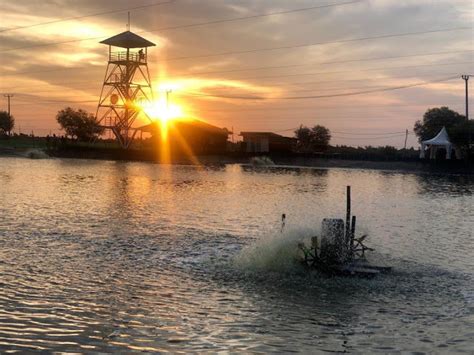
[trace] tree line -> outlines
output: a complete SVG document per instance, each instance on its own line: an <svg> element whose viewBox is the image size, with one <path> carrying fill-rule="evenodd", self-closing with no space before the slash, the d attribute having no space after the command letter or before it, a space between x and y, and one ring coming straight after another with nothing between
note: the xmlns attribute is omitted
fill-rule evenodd
<svg viewBox="0 0 474 355"><path fill-rule="evenodd" d="M422 119L415 122L413 130L417 137L419 142L430 139L436 136L444 126L445 127L452 143L460 149L465 155L473 154L474 130L474 120L469 120L464 116L446 107L441 107L428 109L424 114ZM331 133L329 129L321 125L317 125L311 128L305 126L301 126L294 132L298 142L296 148L297 152L326 152L330 147ZM396 148L388 146L381 147L380 151L385 152L389 155L393 155ZM366 150L374 151L375 147L367 146ZM348 147L343 146L339 148L347 150Z"/></svg>
<svg viewBox="0 0 474 355"><path fill-rule="evenodd" d="M464 116L446 107L442 107L428 109L424 114L422 119L415 122L413 129L420 143L425 140L433 138L445 126L452 143L465 153L473 155L474 129L474 120L469 120ZM81 109L75 109L67 107L57 112L56 120L61 128L65 133L66 137L80 141L89 141L100 136L104 133L104 129L93 114ZM330 142L332 137L330 129L321 125L316 125L310 128L302 125L294 131L294 136L297 140L295 150L302 153L325 152L331 147ZM15 120L13 116L4 111L0 111L0 135L10 135L15 125ZM392 151L384 146L385 151Z"/></svg>

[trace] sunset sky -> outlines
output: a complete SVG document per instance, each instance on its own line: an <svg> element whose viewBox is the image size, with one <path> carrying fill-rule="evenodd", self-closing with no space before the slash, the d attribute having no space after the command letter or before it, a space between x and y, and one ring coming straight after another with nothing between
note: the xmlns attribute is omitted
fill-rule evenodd
<svg viewBox="0 0 474 355"><path fill-rule="evenodd" d="M1 109L6 110L7 102L3 94L12 93L12 113L16 119L16 131L41 135L58 132L55 113L66 106L79 107L95 113L107 62L107 46L98 42L126 30L127 10L131 12L131 30L158 45L149 49L149 65L157 98L168 88L172 88L171 100L183 108L185 114L234 131L236 135L242 131L271 131L290 136L298 125L326 125L333 133L332 144L403 146L405 129L412 131L413 125L429 107L446 106L464 114L464 83L460 74L474 74L473 1L441 0L437 1L417 0L321 1L299 0L224 1L216 0L113 0L0 0L0 55L2 66L0 73ZM431 82L432 83L396 90L390 88ZM416 145L416 138L410 133L408 146ZM374 91L366 94L336 96L361 92Z"/></svg>

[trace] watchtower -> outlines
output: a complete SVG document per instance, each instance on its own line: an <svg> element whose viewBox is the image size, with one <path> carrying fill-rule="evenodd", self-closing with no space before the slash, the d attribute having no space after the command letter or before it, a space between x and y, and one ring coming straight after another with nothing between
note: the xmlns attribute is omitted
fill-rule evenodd
<svg viewBox="0 0 474 355"><path fill-rule="evenodd" d="M148 55L148 47L155 46L155 44L129 30L100 42L109 46L108 64L97 110L96 116L101 126L112 131L120 144L125 149L129 148L137 131L132 125L140 114L145 114L143 107L151 103L153 99L153 95L147 61Z"/></svg>

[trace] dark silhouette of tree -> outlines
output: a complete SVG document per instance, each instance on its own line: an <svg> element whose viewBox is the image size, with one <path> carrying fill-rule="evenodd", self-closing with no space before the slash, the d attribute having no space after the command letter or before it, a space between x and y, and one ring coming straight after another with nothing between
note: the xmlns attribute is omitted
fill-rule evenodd
<svg viewBox="0 0 474 355"><path fill-rule="evenodd" d="M445 126L452 143L453 143L467 153L469 149L469 140L471 137L471 143L474 138L474 121L468 121L465 116L458 113L446 107L442 107L438 108L428 109L425 113L422 121L417 121L414 126L414 131L417 136L419 141L427 140L436 136L443 127Z"/></svg>
<svg viewBox="0 0 474 355"><path fill-rule="evenodd" d="M427 140L432 138L437 135L442 128L446 127L449 135L452 132L454 127L466 121L465 117L447 107L442 107L438 108L428 109L423 116L423 121L418 120L414 126L414 132L418 137L419 141Z"/></svg>
<svg viewBox="0 0 474 355"><path fill-rule="evenodd" d="M297 146L297 150L302 152L306 152L325 151L329 146L330 141L331 137L330 130L323 126L317 125L310 129L310 128L301 125L295 132L295 136L298 141Z"/></svg>
<svg viewBox="0 0 474 355"><path fill-rule="evenodd" d="M299 151L306 152L311 151L310 145L312 132L310 131L312 130L305 126L301 126L294 132L297 139L297 150Z"/></svg>
<svg viewBox="0 0 474 355"><path fill-rule="evenodd" d="M419 156L419 151L412 148L406 149L398 149L392 146L382 146L374 147L376 146L355 147L343 145L329 146L329 153L336 154L339 158L344 159L379 161L389 161L412 160L418 160Z"/></svg>
<svg viewBox="0 0 474 355"><path fill-rule="evenodd" d="M81 141L88 141L102 134L104 130L93 115L81 109L75 110L69 107L59 111L56 118L61 127L66 133L66 135Z"/></svg>
<svg viewBox="0 0 474 355"><path fill-rule="evenodd" d="M6 134L10 135L10 134L14 127L15 121L14 122L14 117L7 112L5 111L0 111L0 131L2 134Z"/></svg>
<svg viewBox="0 0 474 355"><path fill-rule="evenodd" d="M320 125L317 125L312 128L312 144L315 149L321 151L323 151L327 149L329 145L331 138L330 130L329 129L325 127Z"/></svg>
<svg viewBox="0 0 474 355"><path fill-rule="evenodd" d="M465 150L469 148L469 143L474 143L474 120L468 120L464 119L463 121L456 125L452 127L448 133L452 142L462 149Z"/></svg>

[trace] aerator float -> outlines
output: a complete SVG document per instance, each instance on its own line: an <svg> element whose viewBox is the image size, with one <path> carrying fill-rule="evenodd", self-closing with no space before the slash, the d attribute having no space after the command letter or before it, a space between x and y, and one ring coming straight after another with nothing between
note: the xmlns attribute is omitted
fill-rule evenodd
<svg viewBox="0 0 474 355"><path fill-rule="evenodd" d="M363 235L359 238L355 238L356 216L351 216L351 187L347 185L347 209L345 224L343 219L332 219L326 218L322 220L321 237L315 236L311 238L311 245L309 246L299 242L298 247L301 252L300 259L304 266L308 269L313 269L331 275L372 277L382 273L386 273L391 271L391 267L371 265L367 260L365 255L367 251L373 251L373 249L368 247L364 244L367 235ZM284 226L286 216L282 215L282 229Z"/></svg>

